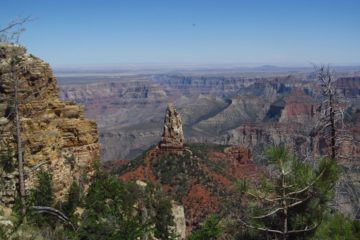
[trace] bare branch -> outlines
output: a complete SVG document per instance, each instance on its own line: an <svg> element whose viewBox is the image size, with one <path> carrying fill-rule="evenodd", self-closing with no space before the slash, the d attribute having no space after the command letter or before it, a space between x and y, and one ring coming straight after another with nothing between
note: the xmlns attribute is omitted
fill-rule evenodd
<svg viewBox="0 0 360 240"><path fill-rule="evenodd" d="M297 191L291 192L285 195L287 196L296 195L294 194L299 194L306 191L307 190L311 187L321 178L325 171L325 168L317 177L314 181L302 189L301 189Z"/></svg>
<svg viewBox="0 0 360 240"><path fill-rule="evenodd" d="M283 232L280 232L282 231L266 228L256 227L247 223L240 219L238 219L240 222L241 223L247 227L254 229L256 229L262 231L274 233L281 234L283 234Z"/></svg>
<svg viewBox="0 0 360 240"><path fill-rule="evenodd" d="M69 224L73 229L75 232L75 227L68 217L63 213L60 211L56 209L51 207L41 206L32 206L31 209L35 210L39 213L44 213L49 214L55 216L59 219Z"/></svg>
<svg viewBox="0 0 360 240"><path fill-rule="evenodd" d="M26 172L24 176L26 177L36 170L37 169L41 167L43 165L47 164L47 161L43 161L39 163L34 166L27 172Z"/></svg>
<svg viewBox="0 0 360 240"><path fill-rule="evenodd" d="M279 211L285 209L281 207L282 208L278 208L268 213L268 214L257 216L251 217L254 219L260 219L268 217L278 212Z"/></svg>
<svg viewBox="0 0 360 240"><path fill-rule="evenodd" d="M0 28L0 33L6 32L6 31L11 29L15 27L16 26L20 26L27 22L31 21L33 20L29 17L25 17L27 18L23 18L16 20L15 20L9 23L5 28L1 29Z"/></svg>
<svg viewBox="0 0 360 240"><path fill-rule="evenodd" d="M19 41L20 34L26 30L27 29L23 27L24 24L33 20L31 17L27 17L23 18L20 18L16 20L11 21L8 25L1 29L0 30L0 42L13 42L18 43Z"/></svg>

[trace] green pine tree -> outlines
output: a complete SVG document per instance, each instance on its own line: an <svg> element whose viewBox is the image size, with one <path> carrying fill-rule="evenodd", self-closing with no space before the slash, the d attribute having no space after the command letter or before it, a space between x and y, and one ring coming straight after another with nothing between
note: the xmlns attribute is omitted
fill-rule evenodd
<svg viewBox="0 0 360 240"><path fill-rule="evenodd" d="M249 209L248 207L245 219L239 219L242 225L260 232L265 236L284 240L302 238L311 234L318 228L328 207L327 203L332 199L334 186L339 176L339 169L335 161L329 158L324 158L320 160L315 168L291 155L284 146L272 147L265 152L270 164L271 172L269 178L264 178L256 188L250 189L245 181L239 183L242 192L247 196Z"/></svg>

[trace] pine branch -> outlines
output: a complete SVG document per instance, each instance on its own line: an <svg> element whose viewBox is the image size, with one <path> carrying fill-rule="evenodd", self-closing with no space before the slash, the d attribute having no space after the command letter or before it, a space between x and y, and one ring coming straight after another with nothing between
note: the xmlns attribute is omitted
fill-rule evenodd
<svg viewBox="0 0 360 240"><path fill-rule="evenodd" d="M302 189L294 192L291 192L287 194L285 195L288 196L299 194L304 192L314 185L319 179L320 181L320 179L324 173L326 169L323 169L323 170L317 177L314 181Z"/></svg>
<svg viewBox="0 0 360 240"><path fill-rule="evenodd" d="M292 230L288 231L288 234L303 233L309 232L314 230L321 224L319 223L320 224L315 224L315 225L309 228L309 226L306 226L305 229L296 230Z"/></svg>
<svg viewBox="0 0 360 240"><path fill-rule="evenodd" d="M278 208L272 211L267 214L253 217L250 218L256 219L260 219L268 217L276 213L281 210L283 210L285 209L281 207L279 208Z"/></svg>
<svg viewBox="0 0 360 240"><path fill-rule="evenodd" d="M254 229L256 229L260 231L275 233L279 234L283 234L283 232L281 231L268 228L256 227L252 225L247 223L244 221L240 219L237 219L241 222L240 223L247 227Z"/></svg>

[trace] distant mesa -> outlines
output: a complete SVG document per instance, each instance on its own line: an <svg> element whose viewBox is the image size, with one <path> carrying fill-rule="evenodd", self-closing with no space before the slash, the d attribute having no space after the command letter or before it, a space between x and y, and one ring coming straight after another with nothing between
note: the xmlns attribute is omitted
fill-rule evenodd
<svg viewBox="0 0 360 240"><path fill-rule="evenodd" d="M277 68L277 66L273 65L264 65L260 66L260 68Z"/></svg>

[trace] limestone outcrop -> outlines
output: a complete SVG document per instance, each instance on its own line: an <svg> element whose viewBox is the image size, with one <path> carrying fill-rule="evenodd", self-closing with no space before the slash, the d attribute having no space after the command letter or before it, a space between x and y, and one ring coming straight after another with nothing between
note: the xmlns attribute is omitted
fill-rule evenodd
<svg viewBox="0 0 360 240"><path fill-rule="evenodd" d="M184 136L182 126L182 122L180 114L179 114L171 103L168 103L165 116L164 123L163 133L159 144L159 148L162 150L176 151L181 150L183 149L184 141Z"/></svg>
<svg viewBox="0 0 360 240"><path fill-rule="evenodd" d="M185 216L184 207L183 206L178 204L174 201L172 201L172 214L174 218L175 226L174 225L176 234L178 236L177 240L185 240L186 236L186 220Z"/></svg>
<svg viewBox="0 0 360 240"><path fill-rule="evenodd" d="M16 132L14 108L14 90L17 85L19 107L21 139L23 146L23 153L26 190L32 189L36 180L36 172L42 170L49 170L53 177L55 199L62 199L66 194L73 181L81 183L87 178L91 178L93 171L92 163L99 158L98 132L96 122L84 119L83 107L70 102L65 102L60 99L57 81L49 65L40 59L26 52L26 49L18 45L8 44L0 44L0 154L1 158L0 169L0 181L6 184L0 184L0 204L12 205L17 193L16 189L17 179Z"/></svg>

